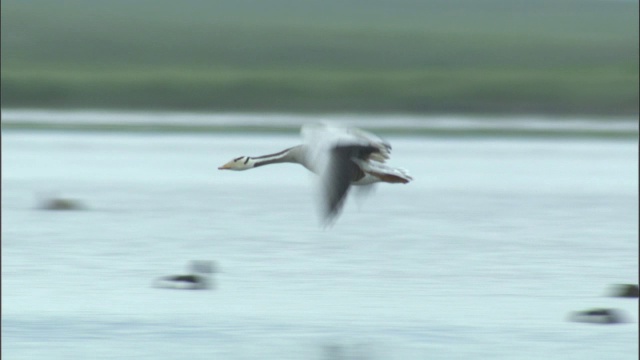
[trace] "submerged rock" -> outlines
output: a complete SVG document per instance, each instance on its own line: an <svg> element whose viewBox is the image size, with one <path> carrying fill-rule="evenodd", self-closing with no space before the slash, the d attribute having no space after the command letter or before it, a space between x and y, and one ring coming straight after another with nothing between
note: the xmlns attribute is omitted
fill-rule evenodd
<svg viewBox="0 0 640 360"><path fill-rule="evenodd" d="M634 284L617 284L611 286L609 290L609 296L615 297L630 298L639 298L639 289L638 285Z"/></svg>
<svg viewBox="0 0 640 360"><path fill-rule="evenodd" d="M602 308L597 308L595 309L585 310L571 313L568 318L569 321L578 322L598 324L616 324L629 322L621 311L616 309Z"/></svg>
<svg viewBox="0 0 640 360"><path fill-rule="evenodd" d="M48 199L42 201L39 208L43 210L84 210L85 208L79 201L70 199L58 198L54 198Z"/></svg>
<svg viewBox="0 0 640 360"><path fill-rule="evenodd" d="M162 288L175 289L196 290L209 289L211 285L210 277L201 275L193 274L186 275L174 275L162 277L157 279L154 284L154 287Z"/></svg>
<svg viewBox="0 0 640 360"><path fill-rule="evenodd" d="M213 285L212 273L217 272L217 266L211 261L191 261L190 266L192 274L172 275L161 277L155 280L153 286L160 288L194 290L210 289Z"/></svg>

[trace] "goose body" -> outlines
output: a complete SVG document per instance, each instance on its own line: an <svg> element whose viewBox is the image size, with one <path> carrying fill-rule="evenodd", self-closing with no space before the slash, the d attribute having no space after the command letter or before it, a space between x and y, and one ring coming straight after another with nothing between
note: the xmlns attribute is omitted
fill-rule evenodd
<svg viewBox="0 0 640 360"><path fill-rule="evenodd" d="M331 220L338 215L342 207L346 196L351 185L362 185L367 186L380 182L405 184L413 180L406 170L388 166L384 162L390 158L391 146L387 142L372 134L359 129L333 126L325 124L303 126L301 132L304 141L303 144L288 148L276 153L260 156L241 156L233 159L219 168L221 170L234 170L238 171L247 170L267 165L281 163L298 163L319 176L321 191L322 214L326 220Z"/></svg>

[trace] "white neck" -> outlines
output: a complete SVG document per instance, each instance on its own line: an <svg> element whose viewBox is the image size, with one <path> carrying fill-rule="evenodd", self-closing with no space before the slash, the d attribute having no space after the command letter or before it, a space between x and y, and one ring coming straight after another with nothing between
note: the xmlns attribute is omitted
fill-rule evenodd
<svg viewBox="0 0 640 360"><path fill-rule="evenodd" d="M265 155L257 157L250 157L248 161L253 167L258 167L260 166L278 163L298 163L303 164L302 160L299 156L299 146L290 148L284 150L277 153Z"/></svg>

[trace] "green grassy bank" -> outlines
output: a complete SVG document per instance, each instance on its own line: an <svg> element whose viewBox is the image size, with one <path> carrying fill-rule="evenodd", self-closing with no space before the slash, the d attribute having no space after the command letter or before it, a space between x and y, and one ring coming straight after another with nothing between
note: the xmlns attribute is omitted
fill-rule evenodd
<svg viewBox="0 0 640 360"><path fill-rule="evenodd" d="M184 1L113 1L69 0L64 2L3 0L2 5L2 107L157 109L215 111L466 113L629 115L638 114L638 3L633 1L543 0L520 2L505 0L471 0L418 2L406 0L391 2L375 0L365 3L354 1Z"/></svg>

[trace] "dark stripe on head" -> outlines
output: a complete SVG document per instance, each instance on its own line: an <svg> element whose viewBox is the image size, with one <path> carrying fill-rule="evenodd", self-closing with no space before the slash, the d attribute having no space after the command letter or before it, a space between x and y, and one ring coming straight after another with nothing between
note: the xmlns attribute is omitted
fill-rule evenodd
<svg viewBox="0 0 640 360"><path fill-rule="evenodd" d="M234 162L239 160L243 158L243 156L241 156L232 160L234 161Z"/></svg>

